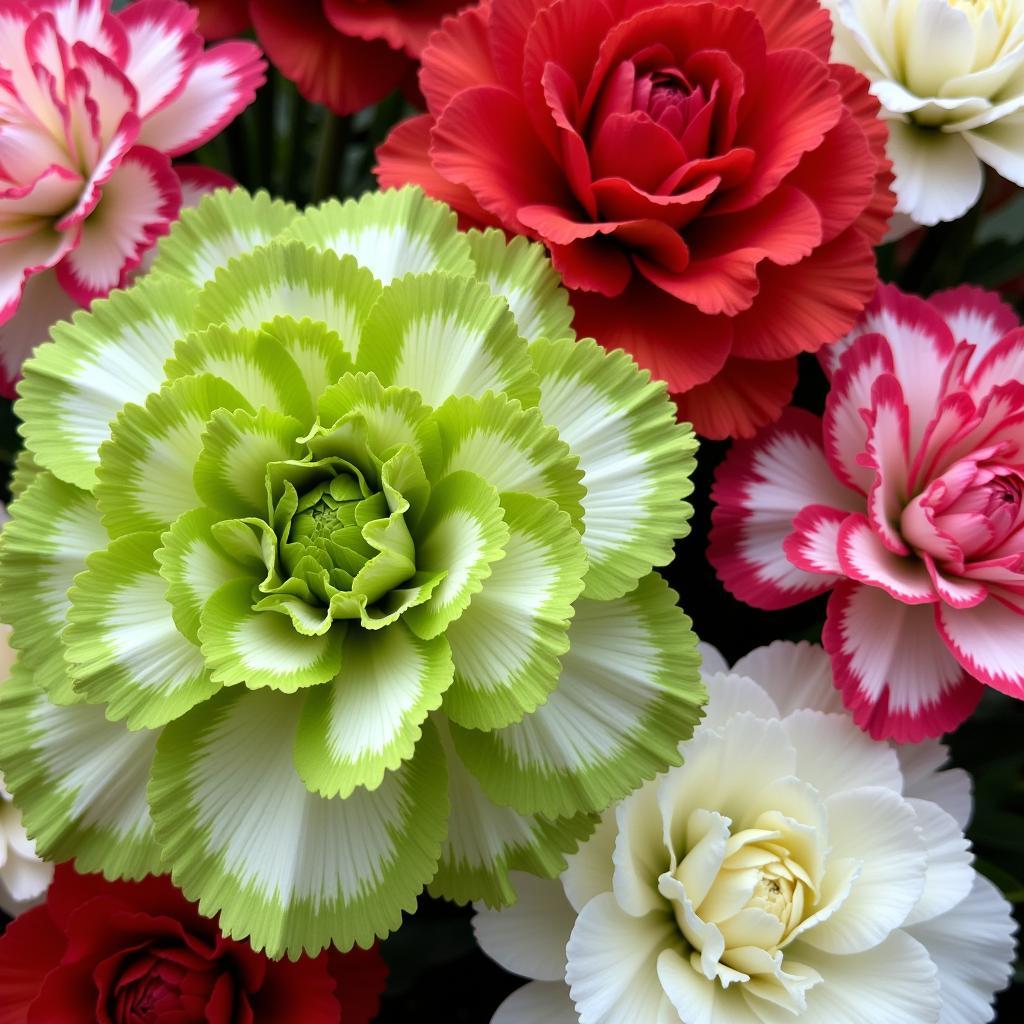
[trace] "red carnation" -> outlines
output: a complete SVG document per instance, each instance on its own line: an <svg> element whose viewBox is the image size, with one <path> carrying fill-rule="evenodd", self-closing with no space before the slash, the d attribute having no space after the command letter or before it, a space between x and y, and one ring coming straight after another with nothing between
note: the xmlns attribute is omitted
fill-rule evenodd
<svg viewBox="0 0 1024 1024"><path fill-rule="evenodd" d="M423 53L420 85L430 112L399 125L378 152L381 186L415 183L459 209L465 223L491 224L544 241L573 296L577 331L626 350L670 385L684 415L707 436L747 435L777 416L792 392L797 353L816 350L844 335L875 290L876 272L872 247L880 241L893 206L885 129L865 79L846 66L830 65L830 15L812 0L487 0L444 24Z"/></svg>
<svg viewBox="0 0 1024 1024"><path fill-rule="evenodd" d="M46 903L10 923L0 940L0 1024L311 1024L368 1024L377 1011L387 971L378 952L357 950L345 955L330 950L315 958L273 962L244 943L221 936L214 921L203 917L166 878L150 878L138 883L105 881L100 875L78 875L69 865L60 865Z"/></svg>
<svg viewBox="0 0 1024 1024"><path fill-rule="evenodd" d="M322 103L338 114L347 115L379 101L403 82L409 81L429 36L445 17L467 4L465 0L271 0L189 0L200 12L200 29L211 39L238 33L251 22L269 58L282 74L296 83L303 95L313 102Z"/></svg>

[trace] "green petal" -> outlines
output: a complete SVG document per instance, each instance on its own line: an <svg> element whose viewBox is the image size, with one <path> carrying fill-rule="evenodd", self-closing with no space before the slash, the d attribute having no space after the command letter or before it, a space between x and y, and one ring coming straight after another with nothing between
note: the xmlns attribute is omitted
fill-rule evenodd
<svg viewBox="0 0 1024 1024"><path fill-rule="evenodd" d="M192 329L197 293L181 281L149 275L128 291L111 293L110 298L93 302L89 313L76 313L70 322L61 322L52 329L52 341L39 346L23 367L24 377L16 410L23 423L21 430L38 463L65 480L90 491L94 486L99 447L110 435L109 425L128 402L143 403L150 393L158 390L164 379L163 368L177 341Z"/></svg>
<svg viewBox="0 0 1024 1024"><path fill-rule="evenodd" d="M327 682L340 670L344 625L338 624L325 635L306 635L296 632L289 617L272 610L253 611L255 582L252 578L241 578L224 585L209 599L202 613L199 633L203 653L215 681L227 685L244 684L251 689L269 688L286 693Z"/></svg>
<svg viewBox="0 0 1024 1024"><path fill-rule="evenodd" d="M35 681L56 703L67 704L79 702L66 669L60 636L70 605L67 594L76 576L86 568L86 558L93 552L106 546L109 540L100 522L99 512L93 495L58 479L48 472L41 472L10 507L11 520L3 529L0 551L0 618L13 627L11 646L19 652L19 660L32 674Z"/></svg>
<svg viewBox="0 0 1024 1024"><path fill-rule="evenodd" d="M177 718L221 688L207 672L200 649L179 632L165 596L168 585L159 574L154 554L161 541L157 533L137 533L116 540L87 559L88 571L78 576L70 593L71 607L63 636L68 666L76 689L90 703L104 703L110 720L124 720L130 729L153 729Z"/></svg>
<svg viewBox="0 0 1024 1024"><path fill-rule="evenodd" d="M530 342L542 338L552 340L576 338L572 326L573 312L560 277L553 267L544 247L518 235L508 242L503 231L492 228L485 231L471 230L467 235L476 269L476 276L487 283L494 294L506 299L517 321L520 335Z"/></svg>
<svg viewBox="0 0 1024 1024"><path fill-rule="evenodd" d="M299 368L280 342L265 333L244 329L232 330L223 325L216 325L193 334L176 344L174 358L165 366L168 380L199 374L210 374L227 382L243 395L252 410L264 406L271 410L296 416L306 422L313 418L313 401Z"/></svg>
<svg viewBox="0 0 1024 1024"><path fill-rule="evenodd" d="M318 249L330 249L341 255L351 255L385 285L407 274L440 270L456 274L473 275L474 265L466 236L458 231L456 214L444 204L430 199L418 188L407 187L396 191L373 192L342 203L334 199L307 211L293 223L286 234Z"/></svg>
<svg viewBox="0 0 1024 1024"><path fill-rule="evenodd" d="M350 628L343 645L341 671L332 682L309 691L300 721L295 748L295 765L307 788L325 797L348 797L358 785L374 790L381 784L386 771L393 771L414 753L427 715L441 705L442 695L452 681L453 670L450 649L443 636L424 642L400 622L375 632Z"/></svg>
<svg viewBox="0 0 1024 1024"><path fill-rule="evenodd" d="M110 439L102 444L95 492L105 525L112 539L136 532L164 530L182 514L200 504L193 481L193 469L202 450L202 434L215 409L240 410L249 408L247 401L233 386L216 377L206 375L183 377L149 396L144 406L126 405L112 426Z"/></svg>
<svg viewBox="0 0 1024 1024"><path fill-rule="evenodd" d="M484 283L469 278L436 273L400 278L386 287L366 323L356 365L359 370L375 373L383 384L414 388L428 405L436 407L451 395L481 395L489 389L520 400L527 407L537 404L536 379L526 346L505 301L493 295Z"/></svg>
<svg viewBox="0 0 1024 1024"><path fill-rule="evenodd" d="M267 463L299 459L305 452L296 439L304 432L301 422L293 417L261 408L254 414L241 410L231 413L223 411L212 414L201 440L202 450L195 462L194 477L195 489L202 501L225 518L268 515Z"/></svg>
<svg viewBox="0 0 1024 1024"><path fill-rule="evenodd" d="M478 475L462 471L448 476L433 488L429 505L415 532L417 566L420 572L429 574L442 572L446 574L427 601L407 611L404 620L421 637L429 639L441 633L463 612L492 570L492 563L501 558L509 536L498 492Z"/></svg>
<svg viewBox="0 0 1024 1024"><path fill-rule="evenodd" d="M298 367L310 396L314 400L353 368L352 358L347 354L339 336L325 325L307 318L296 320L289 317L276 317L262 326L263 334L277 341L286 351Z"/></svg>
<svg viewBox="0 0 1024 1024"><path fill-rule="evenodd" d="M43 472L43 468L38 464L30 450L23 447L17 454L9 483L9 488L12 501L22 495L33 481Z"/></svg>
<svg viewBox="0 0 1024 1024"><path fill-rule="evenodd" d="M582 475L577 458L559 437L556 428L546 425L539 410L528 409L502 395L487 393L478 398L466 396L449 398L430 418L439 431L441 446L440 465L430 474L438 478L460 470L469 470L483 477L500 492L518 492L551 499L580 527L583 520L582 500L586 492L581 483Z"/></svg>
<svg viewBox="0 0 1024 1024"><path fill-rule="evenodd" d="M582 590L587 561L580 537L568 517L547 500L519 494L504 494L502 500L510 535L505 547L505 557L494 563L491 574L460 617L446 629L455 664L455 682L444 698L444 711L452 721L467 728L492 729L514 723L543 703L558 684L561 668L558 660L569 648L568 631L574 603Z"/></svg>
<svg viewBox="0 0 1024 1024"><path fill-rule="evenodd" d="M214 279L205 286L198 299L197 317L201 326L222 323L233 329L246 327L254 329L277 317L306 318L323 324L339 337L349 355L358 352L363 325L381 290L380 284L350 257L340 258L332 252L315 252L299 242L274 242L234 260L217 270Z"/></svg>
<svg viewBox="0 0 1024 1024"><path fill-rule="evenodd" d="M179 518L161 538L162 545L155 553L161 575L168 584L166 599L171 604L174 620L179 630L192 642L198 644L201 612L206 603L220 587L246 573L244 568L237 563L214 538L212 527L221 520L218 514L205 507L188 512Z"/></svg>
<svg viewBox="0 0 1024 1024"><path fill-rule="evenodd" d="M593 831L595 818L585 815L553 821L539 816L524 816L509 808L496 805L486 795L475 778L462 764L450 740L445 722L439 721L438 726L447 757L451 813L449 827L437 873L429 888L433 896L452 900L461 904L482 899L491 907L509 906L517 899L509 872L525 871L547 878L556 878L567 866L565 855L573 852Z"/></svg>
<svg viewBox="0 0 1024 1024"><path fill-rule="evenodd" d="M129 732L124 726L106 721L102 709L86 705L57 707L32 683L30 670L19 662L3 687L0 702L0 733L3 737L3 770L7 787L14 793L28 833L35 839L39 855L56 862L74 858L79 872L102 872L109 878L139 878L165 869L154 837L146 800L146 787L158 732Z"/></svg>
<svg viewBox="0 0 1024 1024"><path fill-rule="evenodd" d="M300 701L267 691L227 690L187 718L164 731L155 760L150 800L157 830L176 883L207 917L219 913L221 931L237 939L249 938L253 946L273 957L315 954L331 943L344 952L356 944L366 947L399 926L403 911L412 912L423 886L433 876L447 822L446 774L440 745L428 722L415 754L371 792L361 787L346 799L326 799L308 792L294 769L292 751Z"/></svg>
<svg viewBox="0 0 1024 1024"><path fill-rule="evenodd" d="M605 602L578 600L570 633L570 650L562 659L562 675L557 688L545 704L519 722L501 730L482 732L453 728L453 736L460 755L493 800L526 813L538 813L553 817L600 811L664 769L681 762L678 745L689 738L701 714L705 693L699 677L699 657L689 620L675 604L676 594L654 573L623 598Z"/></svg>
<svg viewBox="0 0 1024 1024"><path fill-rule="evenodd" d="M172 275L200 287L213 277L217 269L226 265L230 260L268 242L286 229L298 215L292 204L272 199L263 191L253 195L239 190L219 190L205 197L196 208L182 211L181 218L172 226L169 234L160 241L152 271Z"/></svg>
<svg viewBox="0 0 1024 1024"><path fill-rule="evenodd" d="M663 382L654 382L623 351L607 352L592 340L550 342L541 340L530 349L541 383L540 407L546 422L553 424L578 458L584 474L584 542L591 562L584 593L597 600L615 599L628 591L653 568L672 561L675 540L688 534L692 507L683 499L691 493L697 443L689 426L676 423L676 411Z"/></svg>

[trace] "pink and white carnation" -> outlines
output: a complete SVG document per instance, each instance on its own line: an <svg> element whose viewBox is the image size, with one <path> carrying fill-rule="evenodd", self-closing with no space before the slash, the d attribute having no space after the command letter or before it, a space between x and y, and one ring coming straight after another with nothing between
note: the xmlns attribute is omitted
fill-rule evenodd
<svg viewBox="0 0 1024 1024"><path fill-rule="evenodd" d="M201 168L172 168L171 158L194 150L222 130L254 97L266 70L259 49L250 42L229 42L207 49L195 29L197 13L180 0L139 0L115 15L108 0L0 0L0 391L11 396L23 360L59 318L122 285L191 197L226 182L222 176Z"/></svg>
<svg viewBox="0 0 1024 1024"><path fill-rule="evenodd" d="M685 762L647 783L607 812L557 881L513 875L520 900L500 913L480 906L474 924L482 949L506 968L532 980L505 1000L490 1024L860 1024L983 1024L993 1019L993 995L1007 985L1012 969L1015 927L1008 901L975 868L963 831L971 812L970 779L960 769L942 770L946 749L935 740L904 748L870 740L850 722L831 683L830 661L819 646L778 642L750 653L730 670L715 650L706 651L704 673L709 696L705 719L680 749Z"/></svg>
<svg viewBox="0 0 1024 1024"><path fill-rule="evenodd" d="M953 729L972 712L986 685L1024 699L1024 335L1013 312L991 294L966 286L924 300L882 287L852 333L822 358L832 383L823 419L794 408L752 440L735 445L717 472L709 556L725 586L739 599L762 609L782 609L831 590L823 641L832 659L836 685L858 725L876 737L912 742Z"/></svg>

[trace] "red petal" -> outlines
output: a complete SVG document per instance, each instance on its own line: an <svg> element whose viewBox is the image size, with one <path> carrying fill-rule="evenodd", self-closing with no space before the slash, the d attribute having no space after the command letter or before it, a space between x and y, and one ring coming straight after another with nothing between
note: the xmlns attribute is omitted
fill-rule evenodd
<svg viewBox="0 0 1024 1024"><path fill-rule="evenodd" d="M337 984L336 993L341 1004L344 1024L369 1024L377 1014L388 975L388 969L376 946L368 951L355 947L348 953L342 954L333 949L328 951L328 967Z"/></svg>
<svg viewBox="0 0 1024 1024"><path fill-rule="evenodd" d="M190 0L191 5L198 8L199 14L198 30L208 39L215 40L243 33L249 28L248 0Z"/></svg>
<svg viewBox="0 0 1024 1024"><path fill-rule="evenodd" d="M736 3L755 12L765 32L769 47L774 50L789 48L809 49L824 62L828 60L832 43L831 17L817 0L716 0L724 6Z"/></svg>
<svg viewBox="0 0 1024 1024"><path fill-rule="evenodd" d="M341 1019L347 1023L349 1019L336 991L336 984L328 965L328 954L324 953L315 958L305 956L294 962L288 960L268 961L265 979L259 991L250 995L250 1002L255 1020L260 1024L335 1024Z"/></svg>
<svg viewBox="0 0 1024 1024"><path fill-rule="evenodd" d="M392 0L323 0L324 12L331 23L340 33L368 40L382 40L395 49L401 49L415 57L421 54L430 36L439 26L446 15L454 14L464 4L464 0L415 0L396 3Z"/></svg>
<svg viewBox="0 0 1024 1024"><path fill-rule="evenodd" d="M658 192L660 185L682 165L687 162L685 153L680 144L669 131L652 120L646 113L635 111L628 114L612 114L595 128L590 151L594 178L623 178L647 193Z"/></svg>
<svg viewBox="0 0 1024 1024"><path fill-rule="evenodd" d="M436 117L457 93L477 85L499 84L491 56L487 31L487 11L482 5L464 11L456 18L448 20L423 51L419 83L429 109Z"/></svg>
<svg viewBox="0 0 1024 1024"><path fill-rule="evenodd" d="M0 1024L25 1024L29 1008L35 999L46 977L60 962L65 946L63 937L52 921L45 907L38 907L27 912L8 924L0 940Z"/></svg>

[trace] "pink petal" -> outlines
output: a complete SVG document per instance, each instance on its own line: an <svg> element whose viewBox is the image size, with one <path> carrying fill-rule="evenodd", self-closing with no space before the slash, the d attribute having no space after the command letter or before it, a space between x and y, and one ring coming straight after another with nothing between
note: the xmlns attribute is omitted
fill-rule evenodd
<svg viewBox="0 0 1024 1024"><path fill-rule="evenodd" d="M975 347L978 358L982 357L1006 334L1019 326L1019 321L1012 307L1002 301L997 294L971 285L962 286L933 294L928 301L943 316L956 340L967 342Z"/></svg>
<svg viewBox="0 0 1024 1024"><path fill-rule="evenodd" d="M71 45L79 41L106 55L118 66L124 66L128 56L128 40L117 16L108 12L109 0L33 0L32 6L37 10L49 10L55 17L61 36Z"/></svg>
<svg viewBox="0 0 1024 1024"><path fill-rule="evenodd" d="M820 420L809 413L790 407L779 421L749 441L736 442L717 472L712 494L715 505L708 555L725 587L738 598L758 608L775 609L791 606L827 590L834 580L799 568L790 561L783 546L798 514L809 505L823 505L849 511L857 507L859 499L834 478L822 451Z"/></svg>
<svg viewBox="0 0 1024 1024"><path fill-rule="evenodd" d="M1024 329L1019 328L1010 332L989 350L975 368L969 380L969 386L972 394L980 397L989 393L995 387L1013 381L1024 380Z"/></svg>
<svg viewBox="0 0 1024 1024"><path fill-rule="evenodd" d="M884 374L877 379L873 387L871 408L867 415L869 430L866 453L861 464L875 468L875 479L868 494L868 514L872 526L889 549L900 556L910 553L899 532L900 514L908 498L910 413L900 383L893 374Z"/></svg>
<svg viewBox="0 0 1024 1024"><path fill-rule="evenodd" d="M203 197L221 188L232 189L238 184L229 176L207 166L195 164L178 164L174 169L179 178L182 192L182 209L194 207L199 204Z"/></svg>
<svg viewBox="0 0 1024 1024"><path fill-rule="evenodd" d="M974 580L951 576L941 570L930 555L924 554L924 562L935 589L942 601L954 608L960 609L973 607L985 600L989 592L987 587Z"/></svg>
<svg viewBox="0 0 1024 1024"><path fill-rule="evenodd" d="M788 560L798 568L807 572L829 574L836 580L846 573L839 559L838 549L841 526L850 514L825 505L809 505L801 510L793 520L793 530L784 540L783 547Z"/></svg>
<svg viewBox="0 0 1024 1024"><path fill-rule="evenodd" d="M212 47L197 60L183 89L174 99L146 119L140 132L139 142L175 156L194 150L218 133L252 102L257 89L264 83L266 64L257 45L246 42L229 42Z"/></svg>
<svg viewBox="0 0 1024 1024"><path fill-rule="evenodd" d="M983 692L983 687L966 673L948 651L935 628L934 613L929 607L908 605L896 601L879 589L845 581L837 583L829 602L823 644L831 657L837 686L856 723L876 739L892 739L898 742L915 742L950 731L970 715Z"/></svg>
<svg viewBox="0 0 1024 1024"><path fill-rule="evenodd" d="M966 392L958 391L943 397L934 417L927 427L921 444L914 458L910 473L909 485L911 492L940 473L939 466L948 466L950 462L948 454L967 432L972 431L977 422L975 403Z"/></svg>
<svg viewBox="0 0 1024 1024"><path fill-rule="evenodd" d="M959 610L942 604L935 608L935 618L943 639L954 656L964 668L979 680L1012 697L1024 700L1024 611L1016 610L1002 601L991 599L975 607Z"/></svg>
<svg viewBox="0 0 1024 1024"><path fill-rule="evenodd" d="M125 283L127 276L158 237L164 235L180 210L181 192L179 181L166 156L154 150L139 146L130 151L103 189L102 199L94 214L83 224L80 245L59 265L58 276L64 289L83 305Z"/></svg>
<svg viewBox="0 0 1024 1024"><path fill-rule="evenodd" d="M196 31L198 14L194 8L165 0L138 0L120 13L120 22L127 34L131 54L124 71L138 89L138 114L144 118L165 106L181 93L195 64L203 50L203 39Z"/></svg>
<svg viewBox="0 0 1024 1024"><path fill-rule="evenodd" d="M903 557L891 551L878 536L865 516L856 514L848 517L840 528L838 552L842 571L854 580L885 590L890 596L903 603L910 604L934 603L938 599L925 565L917 557Z"/></svg>

